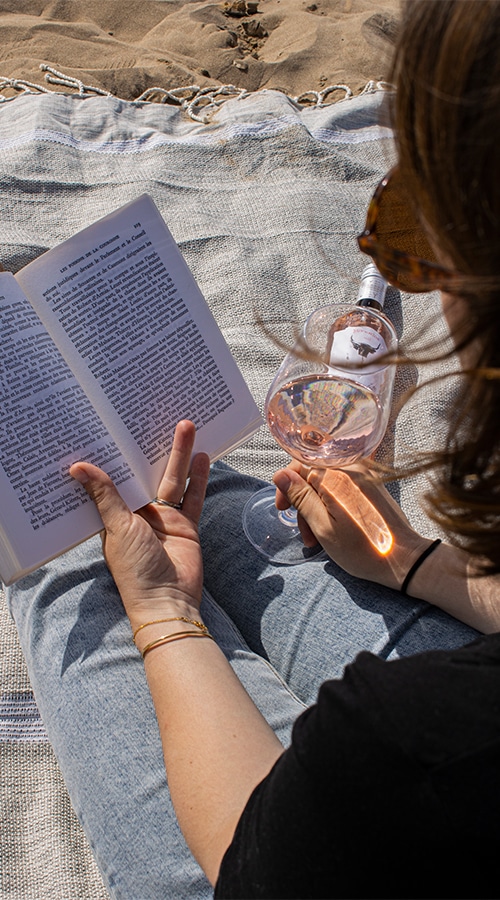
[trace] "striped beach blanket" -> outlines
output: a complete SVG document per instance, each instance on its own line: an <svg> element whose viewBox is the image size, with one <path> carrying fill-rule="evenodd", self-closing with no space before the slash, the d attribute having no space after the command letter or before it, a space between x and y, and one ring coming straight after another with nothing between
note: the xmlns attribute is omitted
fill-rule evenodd
<svg viewBox="0 0 500 900"><path fill-rule="evenodd" d="M224 103L214 114L193 120L179 107L154 102L126 102L113 97L25 94L0 104L0 261L13 273L54 245L143 192L150 193L184 254L260 407L265 393L283 354L257 324L258 317L279 340L289 342L296 327L317 307L333 303L341 314L353 304L364 260L354 238L362 230L368 200L377 182L395 158L391 130L379 120L386 93L377 90L323 107L306 107L275 91L264 91ZM1 897L23 900L107 897L85 838L73 812L40 718L12 623L1 596L0 601L0 816ZM449 399L449 388L434 386L422 398L394 416L381 452L392 458L440 434L442 412ZM446 340L437 322L438 296L408 299L390 289L386 308L404 342L421 331L423 301L433 336ZM286 459L264 427L250 442L233 453L228 461L243 471L266 478ZM392 488L415 527L434 533L415 497L423 486L422 478ZM397 375L397 397L422 376L414 369ZM441 363L430 374L445 370Z"/></svg>

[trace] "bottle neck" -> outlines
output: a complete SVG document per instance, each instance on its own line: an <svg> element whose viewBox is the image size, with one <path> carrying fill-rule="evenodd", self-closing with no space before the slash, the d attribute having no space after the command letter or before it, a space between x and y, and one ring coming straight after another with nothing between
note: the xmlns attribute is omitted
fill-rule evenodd
<svg viewBox="0 0 500 900"><path fill-rule="evenodd" d="M366 307L374 309L378 311L382 311L384 305L374 298L366 297L368 298L362 298L357 301L356 306L361 307Z"/></svg>
<svg viewBox="0 0 500 900"><path fill-rule="evenodd" d="M368 307L378 311L383 309L388 284L379 271L374 263L369 263L363 271L360 282L357 299L357 305L363 307Z"/></svg>

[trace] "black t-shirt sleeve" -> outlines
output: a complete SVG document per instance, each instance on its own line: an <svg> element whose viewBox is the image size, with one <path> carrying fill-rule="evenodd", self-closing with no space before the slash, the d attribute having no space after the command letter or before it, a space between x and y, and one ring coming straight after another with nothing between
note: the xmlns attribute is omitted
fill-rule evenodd
<svg viewBox="0 0 500 900"><path fill-rule="evenodd" d="M296 723L291 746L278 761L269 775L254 791L241 818L232 844L224 857L215 894L215 898L280 898L329 897L334 880L333 873L337 870L339 880L337 897L344 895L344 871L359 863L360 827L365 834L378 828L375 815L379 807L388 802L383 787L387 771L404 778L405 761L394 756L394 750L374 733L370 716L362 706L367 691L359 689L360 673L352 666L342 681L325 683L320 691L317 704L305 712ZM356 772L356 779L349 777L350 772Z"/></svg>
<svg viewBox="0 0 500 900"><path fill-rule="evenodd" d="M291 745L252 794L238 824L234 838L223 859L215 892L216 900L244 898L296 898L430 896L435 892L436 863L448 857L456 862L461 847L466 854L471 838L469 828L462 834L450 815L445 786L451 780L453 791L460 776L452 766L457 752L455 729L446 727L449 692L456 693L455 671L448 685L449 656L430 653L428 666L421 656L388 664L368 654L361 654L341 681L326 682L320 690L317 704L305 712L295 724ZM473 695L467 700L465 718L475 719ZM468 756L475 744L467 739L458 756ZM445 682L442 690L433 690L440 668ZM436 771L446 775L436 784ZM477 738L482 745L485 729Z"/></svg>

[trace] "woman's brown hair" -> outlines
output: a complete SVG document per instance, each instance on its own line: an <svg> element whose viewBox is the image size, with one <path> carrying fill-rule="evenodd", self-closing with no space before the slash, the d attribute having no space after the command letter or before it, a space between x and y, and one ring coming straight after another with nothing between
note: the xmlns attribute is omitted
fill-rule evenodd
<svg viewBox="0 0 500 900"><path fill-rule="evenodd" d="M450 411L448 439L444 450L436 455L434 488L428 497L431 514L455 541L470 552L486 560L484 571L500 573L500 150L500 3L495 0L410 0L404 6L391 79L396 87L392 110L401 170L418 215L426 224L448 266L465 276L466 289L461 294L465 315L456 336L459 348L468 345L474 348L474 368L462 375L461 401Z"/></svg>

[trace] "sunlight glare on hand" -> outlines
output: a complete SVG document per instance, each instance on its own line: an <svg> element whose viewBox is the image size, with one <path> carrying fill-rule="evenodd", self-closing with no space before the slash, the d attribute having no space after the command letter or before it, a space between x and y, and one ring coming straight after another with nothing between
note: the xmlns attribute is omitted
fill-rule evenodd
<svg viewBox="0 0 500 900"><path fill-rule="evenodd" d="M380 555L385 556L390 552L394 541L393 536L385 520L374 505L348 475L340 470L329 470L329 478L322 478L322 490L330 494L336 503L340 505L366 537L372 546ZM327 486L335 474L335 483L331 487Z"/></svg>

